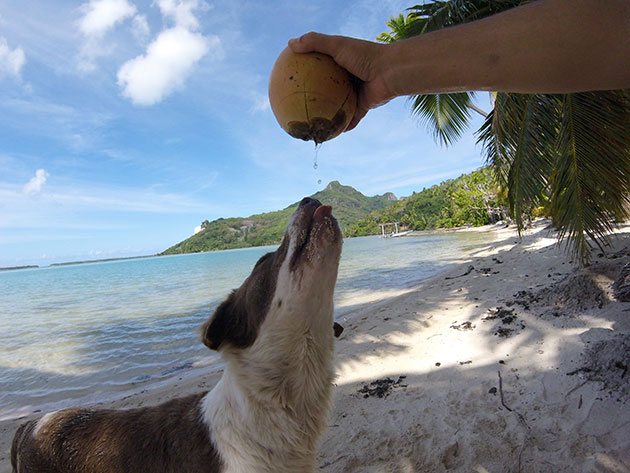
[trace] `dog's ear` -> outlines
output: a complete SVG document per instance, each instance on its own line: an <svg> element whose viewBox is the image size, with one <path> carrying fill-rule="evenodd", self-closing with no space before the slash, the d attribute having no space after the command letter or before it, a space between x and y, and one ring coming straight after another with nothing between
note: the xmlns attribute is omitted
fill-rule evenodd
<svg viewBox="0 0 630 473"><path fill-rule="evenodd" d="M250 324L248 315L243 302L238 298L236 290L225 301L221 303L207 322L203 324L201 331L202 333L202 342L208 347L213 350L219 350L224 343L228 343L238 348L244 348L252 344L256 336Z"/></svg>

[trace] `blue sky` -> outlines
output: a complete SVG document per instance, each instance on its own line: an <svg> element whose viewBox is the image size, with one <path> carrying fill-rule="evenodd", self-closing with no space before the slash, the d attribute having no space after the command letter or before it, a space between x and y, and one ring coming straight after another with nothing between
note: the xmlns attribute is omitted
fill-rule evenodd
<svg viewBox="0 0 630 473"><path fill-rule="evenodd" d="M456 146L444 149L435 144L430 134L410 116L407 100L400 98L370 113L357 129L323 145L318 153L318 170L313 169L314 144L291 139L277 124L267 101L267 83L271 66L289 38L312 30L372 39L386 29L386 21L414 3L394 0L214 2L199 0L1 0L0 5L0 266L51 263L70 260L153 254L189 236L201 220L246 215L283 208L336 179L370 196L391 191L400 197L481 166L483 160L472 133L481 123L475 116L471 130Z"/></svg>

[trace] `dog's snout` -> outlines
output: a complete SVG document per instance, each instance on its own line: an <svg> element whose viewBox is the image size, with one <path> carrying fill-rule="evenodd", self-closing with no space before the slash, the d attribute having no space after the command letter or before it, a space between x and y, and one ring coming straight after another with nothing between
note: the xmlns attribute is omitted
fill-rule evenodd
<svg viewBox="0 0 630 473"><path fill-rule="evenodd" d="M300 207L307 206L311 205L312 206L318 207L322 205L317 199L314 199L310 197L307 197L303 198L299 205Z"/></svg>

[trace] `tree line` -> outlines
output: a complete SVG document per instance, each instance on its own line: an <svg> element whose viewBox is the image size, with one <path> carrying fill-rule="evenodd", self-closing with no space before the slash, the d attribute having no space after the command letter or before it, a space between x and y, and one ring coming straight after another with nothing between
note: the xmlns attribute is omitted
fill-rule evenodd
<svg viewBox="0 0 630 473"><path fill-rule="evenodd" d="M480 226L506 219L508 211L508 202L505 192L498 183L492 170L487 166L475 171L424 189L398 201L384 209L373 212L350 227L345 234L350 237L370 235L382 233L379 224L383 223L398 222L407 230L429 230L439 228L449 228L465 226ZM537 213L542 213L541 209L536 209Z"/></svg>

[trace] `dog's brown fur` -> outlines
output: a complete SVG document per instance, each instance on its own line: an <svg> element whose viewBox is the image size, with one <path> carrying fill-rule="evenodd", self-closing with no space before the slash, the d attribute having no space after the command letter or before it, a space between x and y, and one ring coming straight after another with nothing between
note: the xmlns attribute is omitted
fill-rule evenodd
<svg viewBox="0 0 630 473"><path fill-rule="evenodd" d="M208 430L198 417L200 403L204 393L173 400L159 406L120 411L112 410L69 409L53 413L37 433L37 443L32 440L38 421L31 421L21 426L14 439L12 451L12 461L15 471L21 472L54 473L86 472L95 473L127 472L140 473L171 472L188 473L206 472L220 473L222 464L210 439Z"/></svg>
<svg viewBox="0 0 630 473"><path fill-rule="evenodd" d="M286 237L279 248L274 253L269 253L260 258L250 275L240 288L234 291L230 295L217 309L213 317L204 324L201 330L203 343L211 349L218 350L223 343L227 343L236 348L245 348L251 345L256 338L260 326L264 320L276 290L277 274L286 256L290 240Z"/></svg>

